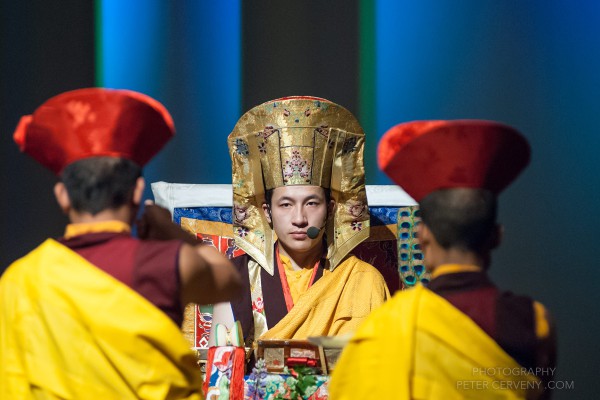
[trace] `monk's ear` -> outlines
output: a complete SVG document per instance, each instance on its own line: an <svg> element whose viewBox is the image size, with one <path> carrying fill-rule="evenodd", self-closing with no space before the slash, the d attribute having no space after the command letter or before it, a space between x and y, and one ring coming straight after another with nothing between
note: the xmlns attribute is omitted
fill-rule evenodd
<svg viewBox="0 0 600 400"><path fill-rule="evenodd" d="M328 204L327 206L328 215L334 215L335 210L336 206L336 201L333 199L331 199Z"/></svg>
<svg viewBox="0 0 600 400"><path fill-rule="evenodd" d="M263 203L262 206L263 212L268 223L271 224L272 222L270 205L266 203Z"/></svg>
<svg viewBox="0 0 600 400"><path fill-rule="evenodd" d="M136 181L136 184L134 189L132 201L133 201L134 205L139 206L141 203L143 197L143 193L145 188L145 181L143 177L138 177Z"/></svg>
<svg viewBox="0 0 600 400"><path fill-rule="evenodd" d="M433 237L433 235L430 229L422 222L420 222L417 227L417 234L419 242L419 243L421 247L429 245L432 241Z"/></svg>
<svg viewBox="0 0 600 400"><path fill-rule="evenodd" d="M66 187L63 182L57 182L54 187L54 194L58 204L61 209L63 213L68 214L71 209L71 203L69 195Z"/></svg>

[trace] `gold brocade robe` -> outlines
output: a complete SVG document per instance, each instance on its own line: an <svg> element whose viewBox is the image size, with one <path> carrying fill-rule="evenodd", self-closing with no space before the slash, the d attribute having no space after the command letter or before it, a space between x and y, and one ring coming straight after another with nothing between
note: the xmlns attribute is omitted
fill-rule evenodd
<svg viewBox="0 0 600 400"><path fill-rule="evenodd" d="M362 324L343 352L333 373L329 389L331 400L362 399L435 399L446 400L470 398L475 399L522 399L536 398L541 394L542 384L537 378L529 374L490 337L469 318L441 297L419 285L412 289L397 293L392 299L377 310Z"/></svg>
<svg viewBox="0 0 600 400"><path fill-rule="evenodd" d="M77 254L54 240L48 240L36 249L10 266L0 280L0 399L201 399L202 382L195 356L176 325L162 312L141 296L122 283L95 267Z"/></svg>

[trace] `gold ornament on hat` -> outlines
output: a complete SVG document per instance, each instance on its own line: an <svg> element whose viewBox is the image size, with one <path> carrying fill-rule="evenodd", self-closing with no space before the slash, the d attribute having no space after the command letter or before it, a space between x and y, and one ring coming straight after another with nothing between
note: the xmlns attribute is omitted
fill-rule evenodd
<svg viewBox="0 0 600 400"><path fill-rule="evenodd" d="M233 204L233 219L235 243L272 275L274 271L274 250L275 234L263 214L262 205L265 200L265 191L283 186L300 185L312 185L330 189L332 198L337 203L334 215L329 217L325 228L327 243L327 256L330 270L334 269L350 251L369 236L369 215L365 187L363 150L365 141L364 132L355 117L346 109L325 99L310 97L288 97L267 102L252 109L242 116L229 136L228 142L232 164Z"/></svg>

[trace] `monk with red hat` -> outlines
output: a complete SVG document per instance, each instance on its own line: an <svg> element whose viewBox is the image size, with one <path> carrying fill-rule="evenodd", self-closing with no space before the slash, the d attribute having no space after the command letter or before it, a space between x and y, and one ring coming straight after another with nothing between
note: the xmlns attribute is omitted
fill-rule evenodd
<svg viewBox="0 0 600 400"><path fill-rule="evenodd" d="M550 392L544 389L555 373L555 342L554 327L544 306L528 297L501 291L492 283L488 275L491 251L499 245L502 231L496 220L497 197L529 163L530 147L525 138L513 128L496 122L476 120L419 121L400 124L389 130L380 141L378 155L380 168L419 203L422 222L418 229L418 237L426 266L433 276L427 287L420 285L399 293L369 316L346 347L334 371L330 389L332 399L434 399L497 398L510 399L549 398Z"/></svg>
<svg viewBox="0 0 600 400"><path fill-rule="evenodd" d="M207 304L231 299L241 288L240 278L230 262L213 248L197 245L196 240L172 222L168 211L153 205L147 205L138 230L141 239L131 236L131 229L145 189L141 169L174 135L174 123L164 106L148 96L133 91L90 88L63 93L46 101L31 115L23 116L13 136L21 150L55 173L60 179L53 190L57 201L70 220L63 237L57 240L49 239L9 267L0 280L0 399L46 398L83 399L200 399L202 382L195 355L181 333L182 310L188 302Z"/></svg>

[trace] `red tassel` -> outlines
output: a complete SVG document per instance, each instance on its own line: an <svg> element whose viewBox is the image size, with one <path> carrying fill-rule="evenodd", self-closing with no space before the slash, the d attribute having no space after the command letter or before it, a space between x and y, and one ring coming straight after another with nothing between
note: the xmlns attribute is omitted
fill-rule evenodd
<svg viewBox="0 0 600 400"><path fill-rule="evenodd" d="M205 378L203 383L203 387L204 397L206 397L208 390L211 372L214 361L214 358L216 347L213 346L208 349L207 359L206 366L206 371Z"/></svg>
<svg viewBox="0 0 600 400"><path fill-rule="evenodd" d="M236 347L234 353L230 386L230 391L229 396L230 400L243 400L244 396L244 387L245 349L242 347Z"/></svg>

